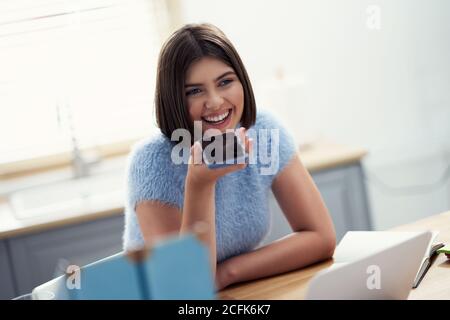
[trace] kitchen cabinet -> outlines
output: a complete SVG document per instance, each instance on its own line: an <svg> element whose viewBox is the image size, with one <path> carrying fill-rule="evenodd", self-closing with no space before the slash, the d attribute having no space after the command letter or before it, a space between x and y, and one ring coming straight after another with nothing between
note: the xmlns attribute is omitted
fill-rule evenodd
<svg viewBox="0 0 450 320"><path fill-rule="evenodd" d="M28 293L35 287L57 276L62 274L63 270L59 270L59 265L64 265L64 261L74 265L81 266L122 251L123 215L111 217L50 230L40 233L26 235L8 239L10 251L10 257L13 268L17 291L16 295ZM1 275L2 283L8 277Z"/></svg>
<svg viewBox="0 0 450 320"><path fill-rule="evenodd" d="M16 292L14 284L14 279L11 266L11 262L9 256L9 254L6 242L0 240L0 299L9 299L16 296Z"/></svg>
<svg viewBox="0 0 450 320"><path fill-rule="evenodd" d="M337 242L339 242L346 232L352 230L371 230L372 228L366 189L364 181L363 169L358 161L357 163L316 171L311 174L326 204L335 226ZM272 225L271 230L261 245L267 244L292 232L292 230L272 193L269 200L270 204L272 219Z"/></svg>

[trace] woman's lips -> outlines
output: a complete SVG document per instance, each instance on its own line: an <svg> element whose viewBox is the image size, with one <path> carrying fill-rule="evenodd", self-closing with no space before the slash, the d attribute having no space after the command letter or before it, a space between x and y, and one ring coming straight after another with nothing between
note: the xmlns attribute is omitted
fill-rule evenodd
<svg viewBox="0 0 450 320"><path fill-rule="evenodd" d="M215 123L207 121L202 117L202 121L205 125L206 129L214 128L215 129L221 129L226 128L231 121L231 119L233 115L233 109L229 109L229 112L227 116L221 121Z"/></svg>
<svg viewBox="0 0 450 320"><path fill-rule="evenodd" d="M228 116L231 109L228 109L219 113L215 113L214 115L203 116L202 119L209 123L218 123L222 121Z"/></svg>

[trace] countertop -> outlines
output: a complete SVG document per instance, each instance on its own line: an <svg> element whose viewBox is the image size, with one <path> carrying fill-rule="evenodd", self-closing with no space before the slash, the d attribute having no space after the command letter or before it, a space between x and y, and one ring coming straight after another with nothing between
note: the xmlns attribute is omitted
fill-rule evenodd
<svg viewBox="0 0 450 320"><path fill-rule="evenodd" d="M299 300L304 299L311 279L319 272L331 266L334 260L330 259L329 260L319 263L294 271L265 278L233 285L219 292L219 298L228 300L239 299L260 300ZM429 270L418 287L410 292L408 299L416 300L427 299L441 299L446 300L450 299L450 261L446 258L444 254L440 254L433 263ZM427 230L440 231L435 241L450 244L450 211L433 216L408 224L391 229L390 231L423 231Z"/></svg>
<svg viewBox="0 0 450 320"><path fill-rule="evenodd" d="M115 216L123 214L124 193L123 188L119 188L115 193L111 193L108 198L104 198L95 197L87 199L80 199L79 203L75 206L66 208L61 212L29 218L19 218L7 200L0 198L0 239L5 238L18 236L36 232L41 232L45 230L60 227L86 222L102 218ZM360 161L368 152L361 148L342 145L324 140L320 140L315 142L300 149L299 154L302 161L305 166L310 172L314 172L342 166ZM17 181L12 181L9 183L17 183Z"/></svg>

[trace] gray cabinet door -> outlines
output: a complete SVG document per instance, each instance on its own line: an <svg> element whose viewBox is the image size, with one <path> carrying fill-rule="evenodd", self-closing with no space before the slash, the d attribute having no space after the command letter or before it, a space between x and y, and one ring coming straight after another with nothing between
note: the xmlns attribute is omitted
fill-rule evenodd
<svg viewBox="0 0 450 320"><path fill-rule="evenodd" d="M11 256L16 282L18 294L22 294L30 292L35 287L53 278L62 274L62 270L57 270L58 265L62 260L66 260L71 264L82 266L118 252L122 250L122 238L124 221L122 215L80 224L15 238L9 240Z"/></svg>
<svg viewBox="0 0 450 320"><path fill-rule="evenodd" d="M331 216L335 225L337 241L340 241L347 231L354 230L371 230L371 222L367 199L367 195L363 178L362 169L359 163L351 166L342 167L338 170L323 171L313 175L313 178L319 189L329 210Z"/></svg>
<svg viewBox="0 0 450 320"><path fill-rule="evenodd" d="M371 230L371 224L366 192L361 165L358 163L347 166L344 166L321 171L312 174L312 177L316 184L326 204L334 223L337 241L340 241L347 231L354 230ZM269 202L272 216L272 226L269 234L261 245L267 244L292 232L291 228L287 221L274 196L271 194Z"/></svg>
<svg viewBox="0 0 450 320"><path fill-rule="evenodd" d="M17 295L15 291L13 273L12 273L8 251L5 241L0 241L0 299L3 300L7 299L11 299Z"/></svg>

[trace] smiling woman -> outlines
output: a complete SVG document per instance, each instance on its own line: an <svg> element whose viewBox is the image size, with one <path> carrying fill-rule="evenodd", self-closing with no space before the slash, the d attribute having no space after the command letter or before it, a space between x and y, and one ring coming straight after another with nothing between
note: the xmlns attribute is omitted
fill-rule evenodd
<svg viewBox="0 0 450 320"><path fill-rule="evenodd" d="M259 278L295 269L331 257L335 246L335 231L330 217L322 199L313 181L299 159L295 142L292 137L274 115L261 111L256 112L256 105L250 81L241 59L229 40L218 28L209 24L194 24L184 26L173 34L163 46L159 58L155 96L156 116L161 133L148 139L143 140L132 149L127 164L127 196L124 241L125 250L151 243L171 233L191 232L199 222L205 227L199 237L209 250L212 270L219 290L233 283ZM254 160L247 163L236 163L214 169L197 160L202 158L201 144L193 140L199 124L205 134L207 129L215 129L220 134L230 130L236 132L246 152ZM271 188L292 228L292 234L266 246L255 249L268 233L270 226L268 195ZM188 153L189 161L180 163L173 162L172 153L177 143L171 137L178 130L190 133ZM266 164L270 165L270 170L262 170Z"/></svg>

